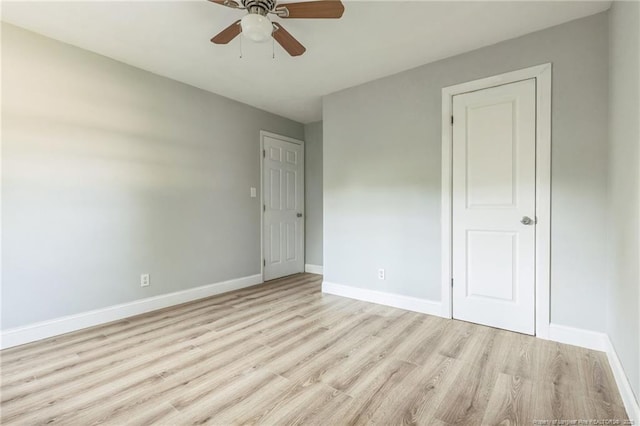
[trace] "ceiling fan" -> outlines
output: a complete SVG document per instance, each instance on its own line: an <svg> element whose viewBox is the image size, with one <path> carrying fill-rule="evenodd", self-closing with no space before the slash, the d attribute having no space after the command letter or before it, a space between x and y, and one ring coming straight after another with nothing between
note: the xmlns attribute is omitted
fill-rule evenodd
<svg viewBox="0 0 640 426"><path fill-rule="evenodd" d="M330 19L343 17L344 7L340 0L323 0L280 4L273 0L241 0L242 6L236 0L208 0L214 3L240 10L245 10L249 11L243 18L235 22L212 38L211 42L218 44L227 44L242 32L250 41L261 42L274 38L292 57L302 55L307 49L299 42L277 22L272 22L267 15L272 14L284 19L297 18L317 18Z"/></svg>

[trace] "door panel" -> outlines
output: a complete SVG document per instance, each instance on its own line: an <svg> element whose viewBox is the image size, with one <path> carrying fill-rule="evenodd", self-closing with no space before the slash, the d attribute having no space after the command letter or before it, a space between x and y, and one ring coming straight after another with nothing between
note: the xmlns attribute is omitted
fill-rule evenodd
<svg viewBox="0 0 640 426"><path fill-rule="evenodd" d="M276 264L281 262L281 238L280 238L282 223L273 223L269 225L270 233L270 237L269 241L270 243L268 253L266 256L267 261L267 265L272 264Z"/></svg>
<svg viewBox="0 0 640 426"><path fill-rule="evenodd" d="M453 201L452 205L453 279L453 317L459 319L529 334L535 334L535 127L536 115L535 80L532 79L459 95L453 97ZM526 225L520 222L524 216L532 218L533 223Z"/></svg>
<svg viewBox="0 0 640 426"><path fill-rule="evenodd" d="M501 301L513 302L517 283L515 259L514 254L517 250L517 234L512 232L467 231L467 269L468 273L466 297L485 298ZM497 258L502 261L499 268L494 267L494 263Z"/></svg>
<svg viewBox="0 0 640 426"><path fill-rule="evenodd" d="M468 183L467 192L467 204L468 208L497 207L513 207L515 200L515 166L512 155L515 155L512 118L514 106L512 102L502 102L497 104L472 107L467 110L467 177ZM494 123L502 123L496 127Z"/></svg>
<svg viewBox="0 0 640 426"><path fill-rule="evenodd" d="M304 271L304 179L303 149L301 145L265 135L263 139L265 154L263 160L264 186L263 190L264 208L264 279L269 280Z"/></svg>

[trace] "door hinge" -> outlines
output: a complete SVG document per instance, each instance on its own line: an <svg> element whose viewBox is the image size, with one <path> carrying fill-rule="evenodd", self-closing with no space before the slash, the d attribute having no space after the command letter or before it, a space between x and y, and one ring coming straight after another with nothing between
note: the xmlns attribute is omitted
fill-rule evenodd
<svg viewBox="0 0 640 426"><path fill-rule="evenodd" d="M263 259L263 266L267 267L266 266L266 259Z"/></svg>
<svg viewBox="0 0 640 426"><path fill-rule="evenodd" d="M263 149L263 158L266 158L266 150Z"/></svg>
<svg viewBox="0 0 640 426"><path fill-rule="evenodd" d="M451 282L451 286L453 289L454 284L454 280L452 277Z"/></svg>
<svg viewBox="0 0 640 426"><path fill-rule="evenodd" d="M451 119L450 121L452 126L454 123L454 117L452 114Z"/></svg>
<svg viewBox="0 0 640 426"><path fill-rule="evenodd" d="M267 205L263 204L263 212L266 212L266 206Z"/></svg>

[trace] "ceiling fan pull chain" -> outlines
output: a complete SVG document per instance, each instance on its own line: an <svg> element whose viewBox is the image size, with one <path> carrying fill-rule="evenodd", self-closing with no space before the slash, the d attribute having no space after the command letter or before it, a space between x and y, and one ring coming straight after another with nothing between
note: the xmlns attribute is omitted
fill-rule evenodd
<svg viewBox="0 0 640 426"><path fill-rule="evenodd" d="M240 54L239 58L242 59L243 57L243 52L242 45L243 47L242 37L240 37Z"/></svg>
<svg viewBox="0 0 640 426"><path fill-rule="evenodd" d="M275 59L275 40L272 36L272 59Z"/></svg>

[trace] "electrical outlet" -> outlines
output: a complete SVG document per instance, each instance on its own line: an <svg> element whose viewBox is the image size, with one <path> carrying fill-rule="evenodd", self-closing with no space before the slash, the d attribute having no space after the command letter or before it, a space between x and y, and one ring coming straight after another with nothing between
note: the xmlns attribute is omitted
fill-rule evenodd
<svg viewBox="0 0 640 426"><path fill-rule="evenodd" d="M150 274L141 274L140 279L140 283L141 287L146 287L150 285Z"/></svg>
<svg viewBox="0 0 640 426"><path fill-rule="evenodd" d="M383 269L378 269L378 279L383 280L385 279L385 270Z"/></svg>

